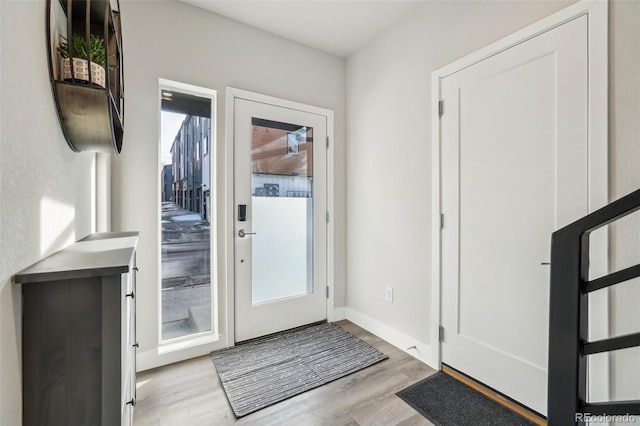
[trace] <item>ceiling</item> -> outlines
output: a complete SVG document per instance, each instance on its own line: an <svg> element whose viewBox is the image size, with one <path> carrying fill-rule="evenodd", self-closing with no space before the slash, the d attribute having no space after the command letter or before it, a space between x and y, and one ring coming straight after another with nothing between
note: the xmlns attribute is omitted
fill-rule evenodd
<svg viewBox="0 0 640 426"><path fill-rule="evenodd" d="M341 57L347 57L359 48L385 31L424 4L426 0L246 0L181 0L184 2L283 37Z"/></svg>

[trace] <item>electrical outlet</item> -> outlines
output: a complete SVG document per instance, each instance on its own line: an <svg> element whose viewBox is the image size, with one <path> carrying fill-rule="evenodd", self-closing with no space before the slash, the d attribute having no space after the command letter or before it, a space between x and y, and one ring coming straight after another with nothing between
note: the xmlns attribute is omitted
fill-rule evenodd
<svg viewBox="0 0 640 426"><path fill-rule="evenodd" d="M393 302L393 288L389 287L386 287L385 290L385 297L386 301L391 302Z"/></svg>

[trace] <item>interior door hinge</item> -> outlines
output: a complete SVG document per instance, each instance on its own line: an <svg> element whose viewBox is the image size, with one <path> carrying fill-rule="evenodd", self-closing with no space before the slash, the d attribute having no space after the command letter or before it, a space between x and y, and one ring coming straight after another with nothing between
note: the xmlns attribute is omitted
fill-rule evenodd
<svg viewBox="0 0 640 426"><path fill-rule="evenodd" d="M329 148L329 138L327 135L326 140L326 146L328 150Z"/></svg>
<svg viewBox="0 0 640 426"><path fill-rule="evenodd" d="M438 111L439 117L442 117L443 115L443 102L441 99L438 103Z"/></svg>
<svg viewBox="0 0 640 426"><path fill-rule="evenodd" d="M444 214L440 214L440 229L443 229L444 227Z"/></svg>
<svg viewBox="0 0 640 426"><path fill-rule="evenodd" d="M330 216L329 212L326 212L326 222L329 223L330 217Z"/></svg>
<svg viewBox="0 0 640 426"><path fill-rule="evenodd" d="M330 290L328 285L326 288L326 298L329 298L329 294Z"/></svg>
<svg viewBox="0 0 640 426"><path fill-rule="evenodd" d="M443 326L439 326L439 342L443 342L444 340L444 328Z"/></svg>

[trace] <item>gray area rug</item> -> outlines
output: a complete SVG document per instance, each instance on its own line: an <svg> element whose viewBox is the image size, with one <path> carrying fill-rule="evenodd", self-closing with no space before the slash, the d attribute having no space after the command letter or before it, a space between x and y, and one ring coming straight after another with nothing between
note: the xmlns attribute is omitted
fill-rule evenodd
<svg viewBox="0 0 640 426"><path fill-rule="evenodd" d="M213 362L231 406L236 416L240 417L350 374L388 358L383 353L335 324L325 323L271 336L212 353Z"/></svg>
<svg viewBox="0 0 640 426"><path fill-rule="evenodd" d="M535 424L504 407L477 391L442 372L439 372L395 394L437 426L530 426Z"/></svg>

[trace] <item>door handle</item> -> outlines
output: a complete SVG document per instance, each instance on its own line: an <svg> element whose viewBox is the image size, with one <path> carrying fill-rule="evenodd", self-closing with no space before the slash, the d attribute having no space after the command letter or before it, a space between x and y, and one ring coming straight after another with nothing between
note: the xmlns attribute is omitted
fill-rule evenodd
<svg viewBox="0 0 640 426"><path fill-rule="evenodd" d="M245 232L244 229L240 229L238 232L238 236L241 238L243 238L247 235L254 235L257 233L253 232Z"/></svg>

